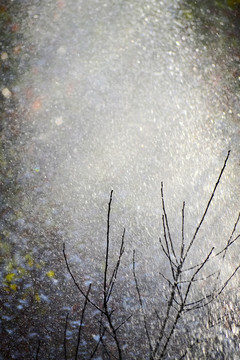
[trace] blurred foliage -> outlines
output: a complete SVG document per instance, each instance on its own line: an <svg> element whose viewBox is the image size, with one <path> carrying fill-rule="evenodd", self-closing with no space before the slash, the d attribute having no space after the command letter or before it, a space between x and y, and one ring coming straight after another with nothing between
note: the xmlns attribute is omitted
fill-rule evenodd
<svg viewBox="0 0 240 360"><path fill-rule="evenodd" d="M188 28L191 29L191 34L195 39L198 50L199 64L196 63L196 68L204 66L203 76L205 76L205 82L215 89L216 97L226 114L234 121L239 121L240 117L240 0L202 0L201 2L193 0L182 0L179 4L179 21L185 25L184 29Z"/></svg>
<svg viewBox="0 0 240 360"><path fill-rule="evenodd" d="M19 5L15 2L7 2L1 1L0 10L0 56L0 82L2 86L10 87L16 82L17 78L21 72L21 66L19 66L19 55L20 55L22 46L21 41L21 35L19 18L17 16L18 11L20 10Z"/></svg>
<svg viewBox="0 0 240 360"><path fill-rule="evenodd" d="M238 7L240 4L240 0L227 0L227 5L234 9ZM218 0L220 1L217 2L221 4L223 1Z"/></svg>
<svg viewBox="0 0 240 360"><path fill-rule="evenodd" d="M240 22L240 0L202 0L201 2L194 0L182 0L180 3L180 8L181 8L183 17L188 20L193 20L196 26L199 25L198 30L205 31L204 35L207 35L206 31L211 29L210 26L212 26L217 29L222 30L220 35L226 35L228 38L229 32L233 30L235 36L236 35L239 34L240 30L239 26ZM226 23L226 27L222 26Z"/></svg>

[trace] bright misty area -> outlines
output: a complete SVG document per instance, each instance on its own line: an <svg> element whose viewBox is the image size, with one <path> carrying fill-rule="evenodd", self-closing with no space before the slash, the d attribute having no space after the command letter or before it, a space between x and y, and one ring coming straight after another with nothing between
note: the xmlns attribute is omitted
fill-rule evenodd
<svg viewBox="0 0 240 360"><path fill-rule="evenodd" d="M240 359L240 260L239 256L240 228L240 0L44 0L0 0L0 7L0 200L0 339L0 360L15 359L87 359L100 360L111 359L142 360L173 359Z"/></svg>

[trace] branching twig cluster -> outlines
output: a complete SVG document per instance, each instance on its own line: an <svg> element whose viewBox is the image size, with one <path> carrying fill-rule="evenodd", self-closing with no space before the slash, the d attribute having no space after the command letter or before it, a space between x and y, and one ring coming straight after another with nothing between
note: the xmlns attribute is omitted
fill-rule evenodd
<svg viewBox="0 0 240 360"><path fill-rule="evenodd" d="M89 359L92 359L100 346L102 346L103 352L109 359L122 359L122 348L118 334L120 329L131 316L126 316L124 320L119 321L115 316L115 310L112 306L111 302L114 288L116 282L121 261L125 248L125 228L123 231L118 258L112 272L111 273L109 264L110 256L110 217L113 191L111 191L108 205L107 226L107 236L105 258L105 262L103 278L102 300L102 304L100 307L94 297L90 297L91 287L91 283L88 288L87 291L77 282L73 273L69 265L65 249L65 244L63 244L63 253L67 269L76 287L84 298L84 304L82 310L75 355L75 360L77 359L81 340L84 316L87 305L91 305L98 313L98 340L96 345L93 350L89 355ZM66 333L68 318L67 314L64 339L64 346L65 360L67 359L67 348ZM111 343L115 344L114 349Z"/></svg>
<svg viewBox="0 0 240 360"><path fill-rule="evenodd" d="M146 336L146 343L149 350L149 360L164 359L172 346L173 339L180 322L186 318L189 312L205 308L217 299L240 268L240 264L222 284L220 280L220 271L204 273L211 261L217 257L223 261L229 248L239 239L240 235L235 235L237 227L240 221L240 213L238 216L230 236L224 247L214 254L214 246L205 255L202 259L191 266L187 266L190 255L197 241L197 236L205 219L225 169L231 151L229 151L202 216L190 241L186 243L185 224L185 202L183 202L181 214L181 231L179 249L173 238L166 209L163 188L163 183L161 184L162 222L163 236L159 238L160 247L169 267L169 274L159 273L160 277L167 283L168 290L164 312L157 309L151 314L143 299L141 287L141 283L138 278L136 268L136 252L133 250L133 276L143 324L142 329L138 329L141 337L142 330ZM75 352L75 360L80 352L87 306L92 307L97 315L93 315L98 328L97 344L89 351L88 359L93 359L95 355L101 351L105 359L127 359L123 350L123 341L119 334L120 328L129 320L132 315L127 316L119 315L113 305L113 295L117 278L125 247L125 228L123 232L117 260L113 267L110 262L110 221L112 198L113 191L111 191L108 205L106 247L102 286L101 306L95 298L90 284L87 290L78 283L70 267L65 250L65 243L63 247L63 253L67 269L77 289L84 298L84 303L82 308ZM179 359L183 359L191 350L195 346L205 341L203 338L199 337L189 342L189 346L179 352ZM69 313L66 317L64 336L64 354L65 360L68 358L67 349L67 330ZM195 284L203 284L197 288L203 288L205 292L196 291ZM207 279L211 280L212 287L205 286ZM150 325L150 320L154 320L155 330ZM160 302L164 304L164 298ZM137 334L131 335L137 338ZM216 325L212 323L209 327Z"/></svg>
<svg viewBox="0 0 240 360"><path fill-rule="evenodd" d="M158 331L158 335L152 341L143 306L140 290L135 269L135 251L133 255L133 274L140 306L143 316L143 322L149 348L150 360L163 359L165 356L179 321L187 312L203 308L215 300L221 294L240 267L240 265L236 267L232 274L227 278L223 284L218 285L220 271L216 272L204 277L199 277L200 273L213 258L222 255L223 260L229 247L240 237L240 234L234 237L235 232L240 218L239 214L230 237L225 247L215 254L213 252L215 247L212 247L206 256L199 263L187 268L186 261L189 256L190 251L195 244L198 233L204 221L227 163L231 151L229 151L225 161L204 212L191 240L187 246L185 242L185 231L184 227L185 217L185 202L183 202L182 211L182 225L180 254L177 253L175 244L172 238L164 200L163 183L161 185L161 194L163 215L162 216L163 238L159 238L160 245L169 265L171 276L160 273L160 275L167 283L170 290L167 300L167 306ZM215 284L209 292L194 300L194 283L204 281L210 277L215 277ZM186 355L187 351L185 351L181 358ZM197 343L202 340L197 339Z"/></svg>

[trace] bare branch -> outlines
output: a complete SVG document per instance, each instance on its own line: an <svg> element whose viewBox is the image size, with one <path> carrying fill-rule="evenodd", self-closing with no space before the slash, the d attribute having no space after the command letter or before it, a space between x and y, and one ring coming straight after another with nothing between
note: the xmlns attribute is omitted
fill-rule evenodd
<svg viewBox="0 0 240 360"><path fill-rule="evenodd" d="M195 346L204 340L197 339L184 351L183 355L177 360L183 360L189 351L190 350Z"/></svg>
<svg viewBox="0 0 240 360"><path fill-rule="evenodd" d="M230 150L229 150L225 160L219 176L213 190L211 195L204 212L202 217L198 225L191 241L184 255L183 262L184 262L194 242L199 231L204 220L209 209L211 203L215 195L215 193L220 182L220 180L227 164L228 159L230 155Z"/></svg>
<svg viewBox="0 0 240 360"><path fill-rule="evenodd" d="M125 249L124 248L125 230L125 228L124 228L122 236L121 245L119 253L119 256L116 265L114 269L110 280L109 285L107 292L107 302L108 302L114 287L116 279L117 279L117 275L121 261L121 259Z"/></svg>
<svg viewBox="0 0 240 360"><path fill-rule="evenodd" d="M196 276L201 270L207 262L209 259L214 249L214 247L212 247L211 251L209 253L198 269L195 271L191 278L185 294L184 302L184 306L185 305L190 289L194 280Z"/></svg>
<svg viewBox="0 0 240 360"><path fill-rule="evenodd" d="M113 189L110 194L110 199L108 204L107 227L107 241L105 259L104 279L103 288L103 312L106 317L114 339L117 348L119 359L120 360L122 359L122 352L116 329L113 323L112 319L112 315L113 311L109 312L108 308L108 304L110 297L116 278L121 259L124 249L124 244L125 228L122 236L122 240L120 250L119 260L116 265L111 278L110 281L109 285L107 285L108 269L109 256L110 236L110 220L111 208Z"/></svg>
<svg viewBox="0 0 240 360"><path fill-rule="evenodd" d="M38 345L36 353L36 355L35 359L38 360L38 358L40 350L41 342L39 338L38 343Z"/></svg>
<svg viewBox="0 0 240 360"><path fill-rule="evenodd" d="M114 359L112 358L119 360L119 358L117 358L108 348L106 343L105 345L104 337L101 337L101 342L103 346L104 350L107 355L109 359Z"/></svg>
<svg viewBox="0 0 240 360"><path fill-rule="evenodd" d="M124 320L116 327L116 331L118 331L129 319L130 321L130 319L132 316L132 314L130 315Z"/></svg>
<svg viewBox="0 0 240 360"><path fill-rule="evenodd" d="M213 247L201 265L195 272L192 276L192 277L189 283L182 303L176 315L175 320L173 324L165 342L162 347L161 353L159 357L160 359L164 356L170 340L175 330L177 324L184 310L185 304L187 300L191 286L192 286L192 282L195 278L198 273L199 273L206 263L211 255L214 248Z"/></svg>
<svg viewBox="0 0 240 360"><path fill-rule="evenodd" d="M228 242L226 246L216 254L214 255L215 257L218 256L224 252L223 258L224 258L227 250L234 242L240 238L240 234L235 237L237 238L235 238L229 242Z"/></svg>
<svg viewBox="0 0 240 360"><path fill-rule="evenodd" d="M235 275L238 270L239 270L240 266L240 264L234 271L231 275L225 282L222 287L215 291L215 295L214 293L206 295L205 297L193 302L187 304L184 306L191 306L191 308L187 309L185 309L185 313L186 312L202 308L209 304L219 296L223 291L226 287L230 281ZM204 303L207 299L211 299L206 302ZM197 306L192 306L195 305Z"/></svg>
<svg viewBox="0 0 240 360"><path fill-rule="evenodd" d="M157 339L152 353L152 357L149 358L152 360L154 360L157 353L159 351L160 345L164 335L165 335L165 331L166 327L170 320L170 313L172 308L174 308L174 307L173 303L177 300L175 300L175 296L177 289L178 284L177 282L181 272L181 268L182 267L178 266L176 275L176 279L172 287L171 293L169 299L167 308L166 312L160 331L159 335Z"/></svg>
<svg viewBox="0 0 240 360"><path fill-rule="evenodd" d="M85 299L83 308L81 314L81 318L79 327L77 343L76 348L75 356L75 360L77 360L79 347L81 339L82 326L83 324L84 316L86 308L88 301L89 294L91 289L91 284L90 284L87 291Z"/></svg>
<svg viewBox="0 0 240 360"><path fill-rule="evenodd" d="M99 346L101 342L102 344L102 340L105 333L105 329L103 329L103 333L101 334L100 335L96 345L93 351L90 356L89 360L93 359L94 356L97 351L97 350Z"/></svg>
<svg viewBox="0 0 240 360"><path fill-rule="evenodd" d="M107 224L107 239L106 250L105 261L104 278L104 304L107 300L107 277L108 267L109 251L110 233L110 220L111 206L113 190L111 190L109 204L108 202L108 207Z"/></svg>
<svg viewBox="0 0 240 360"><path fill-rule="evenodd" d="M178 266L172 261L170 252L168 242L166 231L165 218L163 214L162 219L164 233L164 237L167 251L166 254L169 260L169 262L172 274L174 280L176 280L176 276L174 267L173 266L174 264L176 268Z"/></svg>
<svg viewBox="0 0 240 360"><path fill-rule="evenodd" d="M168 254L166 250L163 245L161 237L159 237L159 241L162 248L163 252L166 256L173 267L174 266L176 269L177 267L177 265L173 262L171 258Z"/></svg>
<svg viewBox="0 0 240 360"><path fill-rule="evenodd" d="M164 198L163 191L163 182L161 182L161 190L162 206L163 210L165 219L166 221L166 225L168 233L169 240L172 252L176 261L177 264L178 262L174 249L169 227L168 220L165 208Z"/></svg>
<svg viewBox="0 0 240 360"><path fill-rule="evenodd" d="M184 254L184 246L185 248L184 239L184 227L185 223L184 222L185 218L184 220L185 212L185 202L183 202L182 213L182 240L181 244L180 259L180 263L182 263Z"/></svg>
<svg viewBox="0 0 240 360"><path fill-rule="evenodd" d="M103 313L105 312L98 306L88 297L84 291L77 282L72 272L68 263L68 262L65 250L65 243L63 243L63 253L65 261L67 268L68 271L75 285L81 294L87 299L89 303L99 311Z"/></svg>
<svg viewBox="0 0 240 360"><path fill-rule="evenodd" d="M240 211L237 218L237 219L235 223L231 234L229 239L228 240L225 252L223 256L223 258L225 257L226 253L226 251L229 245L232 244L232 239L235 232L240 219Z"/></svg>
<svg viewBox="0 0 240 360"><path fill-rule="evenodd" d="M226 287L230 281L234 276L236 274L240 267L240 266L239 264L231 275L225 282L223 286L222 285L221 289L219 289L217 296L219 296L223 291Z"/></svg>
<svg viewBox="0 0 240 360"><path fill-rule="evenodd" d="M171 287L173 286L173 284L163 273L159 272L159 273L164 279L165 280L166 280L170 288Z"/></svg>
<svg viewBox="0 0 240 360"><path fill-rule="evenodd" d="M225 247L215 254L213 255L212 256L210 260L222 254L222 253L226 253L226 252L230 246L234 243L240 238L240 234L235 237L237 238L235 238L229 242L227 244ZM195 265L194 265L191 267L184 269L181 270L184 272L186 272L194 269L200 266L202 264L200 263Z"/></svg>
<svg viewBox="0 0 240 360"><path fill-rule="evenodd" d="M213 276L219 273L217 272L215 272L203 278L198 278L191 281L193 282L204 281ZM179 284L189 283L191 280L185 280L183 281L179 281Z"/></svg>
<svg viewBox="0 0 240 360"><path fill-rule="evenodd" d="M151 341L147 323L145 313L143 308L143 304L141 295L140 290L138 283L138 282L135 269L135 250L133 250L133 274L136 288L141 311L143 315L144 322L144 326L146 334L148 341L148 343L150 351L150 357L153 350Z"/></svg>

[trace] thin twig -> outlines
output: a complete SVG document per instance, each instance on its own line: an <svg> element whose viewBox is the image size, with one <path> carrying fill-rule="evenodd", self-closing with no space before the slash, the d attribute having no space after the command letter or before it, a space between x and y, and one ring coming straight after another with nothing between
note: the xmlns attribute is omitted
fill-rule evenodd
<svg viewBox="0 0 240 360"><path fill-rule="evenodd" d="M240 238L240 234L235 237L237 238L235 238L229 242L227 244L223 249L213 256L216 256L214 257L218 256L224 252L224 256L223 256L224 258L227 249L235 242Z"/></svg>
<svg viewBox="0 0 240 360"><path fill-rule="evenodd" d="M110 234L110 221L111 207L113 190L111 190L109 203L108 204L107 224L107 241L106 248L105 261L104 278L104 304L107 300L107 278L108 268L109 252Z"/></svg>
<svg viewBox="0 0 240 360"><path fill-rule="evenodd" d="M165 280L166 280L169 286L169 287L173 287L173 284L163 273L159 272L159 273L164 279Z"/></svg>
<svg viewBox="0 0 240 360"><path fill-rule="evenodd" d="M101 337L101 342L105 351L105 352L107 355L109 359L113 359L113 358L118 360L120 359L116 357L112 352L113 351L110 351L107 347L107 345L106 345L103 337Z"/></svg>
<svg viewBox="0 0 240 360"><path fill-rule="evenodd" d="M185 201L183 201L182 212L182 219L181 240L180 258L180 267L181 269L179 277L179 284L181 284L182 274L183 258L184 254L185 242L185 228L184 230L185 224ZM179 290L181 293L181 285L179 285ZM182 297L181 300L183 300Z"/></svg>
<svg viewBox="0 0 240 360"><path fill-rule="evenodd" d="M172 266L175 266L173 267L177 268L177 265L173 262L171 258L168 254L166 250L163 245L161 237L159 237L159 241L162 248L163 252L166 256L170 262Z"/></svg>
<svg viewBox="0 0 240 360"><path fill-rule="evenodd" d="M111 334L111 329L110 329L105 325L103 324L103 320L102 316L100 320L98 320L98 321L100 325L100 327L101 327L105 330L106 334L107 332L109 336L114 340L114 337L112 333Z"/></svg>
<svg viewBox="0 0 240 360"><path fill-rule="evenodd" d="M178 263L178 262L174 249L172 239L170 232L170 230L168 222L167 214L165 209L165 205L163 193L163 182L161 182L161 190L162 206L163 210L165 219L166 221L166 225L168 233L169 240L172 252L174 256L177 263Z"/></svg>
<svg viewBox="0 0 240 360"><path fill-rule="evenodd" d="M162 219L163 226L164 234L165 243L167 251L167 254L166 254L170 261L169 262L172 274L173 279L176 280L175 276L176 276L174 267L173 266L174 262L172 261L170 252L168 242L166 231L165 218L163 214ZM178 266L176 265L175 265L176 267Z"/></svg>
<svg viewBox="0 0 240 360"><path fill-rule="evenodd" d="M108 205L107 226L107 241L105 259L104 277L103 290L103 310L102 310L107 319L110 328L117 348L119 360L123 359L122 358L122 352L120 344L116 330L112 320L112 312L109 312L108 308L108 304L110 297L108 294L109 288L111 292L112 291L112 287L115 285L110 282L109 286L107 285L108 271L109 254L110 238L110 222L111 208L113 189L110 194L110 199ZM120 252L124 252L123 251L124 238L125 230L122 237L122 243L121 247ZM115 271L117 273L120 262L116 264ZM115 279L112 276L111 281Z"/></svg>
<svg viewBox="0 0 240 360"><path fill-rule="evenodd" d="M89 294L91 289L91 285L90 283L86 294L86 295L83 307L81 314L81 318L79 328L77 342L75 354L75 360L77 360L79 348L80 343L81 339L81 335L83 323L84 317L85 312L88 301Z"/></svg>
<svg viewBox="0 0 240 360"><path fill-rule="evenodd" d="M215 272L203 278L194 279L193 282L204 281L213 276L217 274L219 272ZM179 281L179 284L189 283L191 280L182 280L184 281Z"/></svg>
<svg viewBox="0 0 240 360"><path fill-rule="evenodd" d="M39 338L38 343L38 345L36 353L36 355L35 359L38 360L39 353L40 351L41 341Z"/></svg>
<svg viewBox="0 0 240 360"><path fill-rule="evenodd" d="M235 238L229 242L227 244L225 247L215 254L213 254L210 260L222 254L222 253L227 251L230 246L234 243L240 238L240 234L235 237L237 238ZM195 265L194 265L191 267L184 269L181 270L184 272L186 272L194 269L200 266L202 264L200 263Z"/></svg>
<svg viewBox="0 0 240 360"><path fill-rule="evenodd" d="M195 271L191 278L186 291L185 293L184 304L185 305L190 289L194 280L197 275L205 265L208 261L214 249L214 247L212 247L211 251L209 253L198 269Z"/></svg>
<svg viewBox="0 0 240 360"><path fill-rule="evenodd" d="M167 214L165 209L165 205L163 193L163 182L161 182L161 190L162 206L163 210L165 219L166 221L166 225L168 233L169 240L172 252L175 258L176 262L177 264L178 262L174 249L172 239L170 232L170 230L168 222Z"/></svg>
<svg viewBox="0 0 240 360"><path fill-rule="evenodd" d="M65 261L67 268L68 271L75 285L79 291L84 297L84 298L88 300L89 303L99 311L102 313L104 313L104 311L89 298L84 291L77 282L72 272L68 263L68 262L65 250L65 243L63 243L63 253Z"/></svg>
<svg viewBox="0 0 240 360"><path fill-rule="evenodd" d="M183 360L189 351L190 350L195 346L201 342L205 341L203 340L197 339L184 351L183 355L177 360Z"/></svg>
<svg viewBox="0 0 240 360"><path fill-rule="evenodd" d="M185 310L185 312L186 312L198 309L204 307L210 303L218 297L223 291L226 287L230 281L235 275L238 270L239 270L240 266L239 264L234 271L225 282L219 289L214 292L216 292L215 294L213 293L206 295L205 297L190 303L186 303L185 306L188 307L190 306L191 308ZM207 299L211 299L206 302L204 303L205 299L206 301ZM194 306L195 305L197 306Z"/></svg>
<svg viewBox="0 0 240 360"><path fill-rule="evenodd" d="M132 314L130 315L124 320L116 327L116 331L117 331L128 321L129 321L132 316Z"/></svg>
<svg viewBox="0 0 240 360"><path fill-rule="evenodd" d="M230 243L231 243L233 235L235 232L240 219L240 211L237 218L237 219L235 223L231 234L229 240L228 238L227 246L227 248ZM223 256L223 258L224 258L226 254L226 250Z"/></svg>
<svg viewBox="0 0 240 360"><path fill-rule="evenodd" d="M181 290L178 285L177 283L178 281L177 277L181 274L181 266L182 268L181 262L179 265L179 262L176 256L170 232L169 224L168 223L167 214L165 208L164 196L163 191L163 183L161 183L161 190L162 206L164 215L162 217L163 228L164 232L164 236L166 247L166 256L168 257L171 270L173 279L176 283L176 289L181 300L182 302L182 295ZM176 265L172 260L170 252L170 247L176 262ZM166 228L168 233L168 239L167 237ZM169 247L168 240L170 244L170 246ZM174 296L173 299L175 299Z"/></svg>
<svg viewBox="0 0 240 360"><path fill-rule="evenodd" d="M234 276L236 274L240 267L240 265L238 265L234 271L228 279L227 279L222 287L218 292L217 296L219 296L223 291L230 281Z"/></svg>
<svg viewBox="0 0 240 360"><path fill-rule="evenodd" d="M209 200L206 207L201 219L198 225L191 241L184 255L183 262L184 262L195 240L198 233L205 218L211 203L215 195L215 193L220 182L220 180L227 164L228 159L230 155L230 150L229 150L224 162L224 164L220 172L220 174L219 176L212 192Z"/></svg>
<svg viewBox="0 0 240 360"><path fill-rule="evenodd" d="M150 358L153 350L153 349L150 336L148 329L148 327L145 314L143 307L143 303L137 278L135 268L136 267L135 260L135 250L133 250L133 274L135 283L136 291L137 289L138 298L140 306L141 311L143 315L144 325L145 330L148 341L150 352Z"/></svg>
<svg viewBox="0 0 240 360"><path fill-rule="evenodd" d="M174 285L165 275L160 272L158 273L163 277L166 282L167 280L167 282L170 288L171 286L171 289ZM177 287L178 294L182 302L182 299L183 301L181 290L178 285L182 282L178 282ZM177 298L173 298L174 302L178 305L180 305L180 303L175 299Z"/></svg>
<svg viewBox="0 0 240 360"><path fill-rule="evenodd" d="M111 351L107 349L107 344L105 344L104 338L104 334L105 332L109 334L115 342L115 338L111 328L109 329L105 326L103 322L103 317L101 313L101 317L98 321L100 325L100 342L101 342L105 351L109 358L110 360L111 358L111 356L116 359L118 358L111 352ZM118 360L123 358L121 358L119 356ZM102 328L103 330L102 332L101 330Z"/></svg>
<svg viewBox="0 0 240 360"><path fill-rule="evenodd" d="M181 270L180 266L178 266L176 275L176 279L172 287L172 288L166 312L160 331L159 335L155 343L155 345L152 354L151 360L154 360L157 353L159 351L160 345L164 335L165 335L165 331L166 327L170 320L170 313L172 308L174 308L173 304L175 300L175 296L177 289L178 282L177 284L177 282L181 272Z"/></svg>
<svg viewBox="0 0 240 360"><path fill-rule="evenodd" d="M182 263L184 252L184 246L185 248L184 239L184 232L185 218L184 220L185 212L185 202L183 202L182 213L182 240L181 245L180 260L181 258L180 263Z"/></svg>
<svg viewBox="0 0 240 360"><path fill-rule="evenodd" d="M105 329L103 329L103 333L99 335L99 338L95 347L89 358L89 360L93 359L94 356L99 346L102 341L102 339L105 333Z"/></svg>
<svg viewBox="0 0 240 360"><path fill-rule="evenodd" d="M191 280L189 284L185 293L185 298L184 296L183 302L180 307L176 315L176 317L169 334L164 344L159 358L161 358L160 359L164 357L168 344L174 332L179 319L180 319L182 313L184 309L185 304L187 300L191 286L192 286L192 282L198 273L199 273L206 263L211 255L212 252L214 248L213 247L202 264L195 272L192 276Z"/></svg>
<svg viewBox="0 0 240 360"><path fill-rule="evenodd" d="M122 236L120 251L119 252L119 256L116 265L114 269L110 280L109 285L107 292L107 301L109 301L109 299L113 290L117 276L119 268L121 261L121 259L125 249L124 248L125 230L125 228L124 228Z"/></svg>

